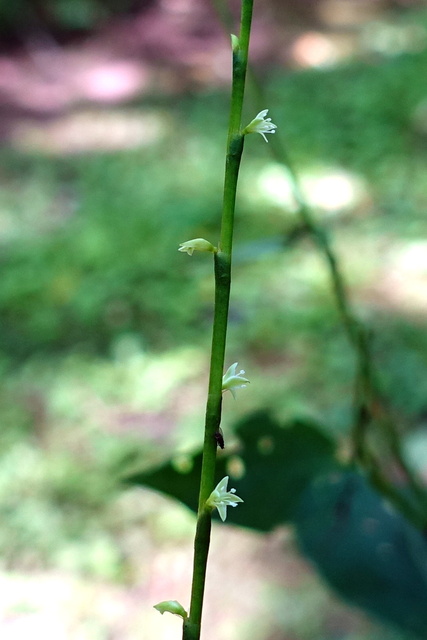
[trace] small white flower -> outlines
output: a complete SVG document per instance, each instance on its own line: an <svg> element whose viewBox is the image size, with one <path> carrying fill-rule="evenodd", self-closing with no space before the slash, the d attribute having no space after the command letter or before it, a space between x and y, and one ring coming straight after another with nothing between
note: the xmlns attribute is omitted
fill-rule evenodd
<svg viewBox="0 0 427 640"><path fill-rule="evenodd" d="M183 252L187 252L191 257L194 251L209 252L216 252L217 250L210 242L202 238L195 238L197 239L190 240L180 244L178 251Z"/></svg>
<svg viewBox="0 0 427 640"><path fill-rule="evenodd" d="M246 371L242 370L236 374L237 362L231 365L223 376L222 383L222 391L230 390L230 391L235 399L235 390L239 388L245 388L249 382L248 378L243 377Z"/></svg>
<svg viewBox="0 0 427 640"><path fill-rule="evenodd" d="M227 486L229 478L227 475L218 484L209 497L206 503L211 509L217 508L222 521L225 521L227 513L226 510L228 506L235 507L239 504L244 501L234 493L236 490L234 488L227 492Z"/></svg>
<svg viewBox="0 0 427 640"><path fill-rule="evenodd" d="M265 118L268 112L268 108L258 113L256 117L243 129L243 134L254 133L259 133L267 143L268 141L265 134L270 134L274 133L277 126L271 122L271 118Z"/></svg>

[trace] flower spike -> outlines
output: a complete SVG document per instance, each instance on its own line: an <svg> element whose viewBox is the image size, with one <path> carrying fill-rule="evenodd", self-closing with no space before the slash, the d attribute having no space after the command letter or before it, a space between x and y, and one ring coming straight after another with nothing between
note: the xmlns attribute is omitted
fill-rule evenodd
<svg viewBox="0 0 427 640"><path fill-rule="evenodd" d="M180 244L178 251L188 253L188 255L192 256L194 251L208 252L217 253L217 248L213 246L210 242L202 238L197 238L185 242Z"/></svg>
<svg viewBox="0 0 427 640"><path fill-rule="evenodd" d="M243 129L243 134L254 133L259 133L267 143L268 141L265 134L270 134L275 133L275 130L278 126L271 122L271 118L264 117L268 114L268 108L258 113L256 117Z"/></svg>
<svg viewBox="0 0 427 640"><path fill-rule="evenodd" d="M230 390L230 391L235 399L235 390L241 388L245 388L249 383L249 379L243 377L246 371L242 370L238 373L236 373L236 369L238 364L237 362L231 365L223 376L222 385L222 391Z"/></svg>
<svg viewBox="0 0 427 640"><path fill-rule="evenodd" d="M228 506L235 507L240 503L244 501L234 493L236 490L234 488L227 492L227 487L229 476L225 476L218 484L209 497L206 503L207 506L212 509L217 508L222 521L224 522L226 518Z"/></svg>

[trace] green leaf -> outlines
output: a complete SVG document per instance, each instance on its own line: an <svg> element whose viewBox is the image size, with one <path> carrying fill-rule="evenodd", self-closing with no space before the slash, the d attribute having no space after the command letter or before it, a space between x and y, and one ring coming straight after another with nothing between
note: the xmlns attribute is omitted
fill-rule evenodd
<svg viewBox="0 0 427 640"><path fill-rule="evenodd" d="M230 485L245 502L237 507L227 509L227 522L266 531L280 524L291 521L296 524L298 540L305 555L312 560L330 585L344 598L380 618L422 638L427 637L427 546L424 534L415 529L400 513L394 511L360 474L339 464L334 457L334 444L315 424L304 421L295 421L282 427L267 413L259 412L243 420L235 429L241 445L237 453L225 450L218 460L218 479L226 475L231 477ZM127 482L149 486L179 499L191 508L196 510L202 454L197 453L189 461L193 466L184 473L169 463L154 471L133 476ZM244 469L242 477L233 476L233 468Z"/></svg>
<svg viewBox="0 0 427 640"><path fill-rule="evenodd" d="M355 472L348 470L318 477L301 498L296 518L298 539L305 555L315 562L317 568L330 584L344 598L379 617L423 638L427 637L427 547L425 535L414 527L371 488L363 476Z"/></svg>

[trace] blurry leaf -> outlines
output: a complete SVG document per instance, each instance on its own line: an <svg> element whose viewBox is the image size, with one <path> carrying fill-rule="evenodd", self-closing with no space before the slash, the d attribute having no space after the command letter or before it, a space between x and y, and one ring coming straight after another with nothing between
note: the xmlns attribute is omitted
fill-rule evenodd
<svg viewBox="0 0 427 640"><path fill-rule="evenodd" d="M153 471L142 472L125 478L125 483L146 486L155 489L181 501L191 509L197 512L198 495L202 457L200 452L191 456L181 456L175 461L169 462ZM224 469L224 462L220 460L217 466L218 470Z"/></svg>
<svg viewBox="0 0 427 640"><path fill-rule="evenodd" d="M237 508L228 510L227 522L265 531L291 519L300 499L301 494L313 478L327 470L339 468L334 459L334 443L315 426L305 421L296 421L282 428L265 412L258 412L241 421L235 430L240 442L239 450L230 454L227 450L219 457L217 467L217 479L229 474L231 478L230 486L236 487L238 494L246 501ZM168 463L155 471L137 474L127 478L126 482L148 486L179 499L192 509L196 511L201 467L201 453L196 453L185 470L185 463L180 471L178 464ZM236 466L240 471L233 479L233 470Z"/></svg>
<svg viewBox="0 0 427 640"><path fill-rule="evenodd" d="M342 597L383 619L390 621L405 630L417 634L424 639L427 635L427 545L425 536L410 524L370 487L361 475L350 471L342 471L317 478L302 496L296 518L298 536L303 551L316 565L320 572Z"/></svg>
<svg viewBox="0 0 427 640"><path fill-rule="evenodd" d="M334 458L334 444L316 426L304 421L296 421L282 428L266 413L259 412L243 420L235 429L240 442L236 467L245 471L239 479L233 479L233 466L236 462L236 454L225 451L218 461L218 479L229 473L238 493L246 502L237 508L228 510L227 522L266 531L281 523L292 521L296 523L298 539L305 555L315 562L320 572L342 597L380 618L424 638L427 633L427 546L424 536L388 505L384 498L375 492L361 475L338 464ZM187 462L187 474L169 463L153 472L142 473L127 479L131 483L147 485L177 498L195 510L197 502L201 457L200 452Z"/></svg>

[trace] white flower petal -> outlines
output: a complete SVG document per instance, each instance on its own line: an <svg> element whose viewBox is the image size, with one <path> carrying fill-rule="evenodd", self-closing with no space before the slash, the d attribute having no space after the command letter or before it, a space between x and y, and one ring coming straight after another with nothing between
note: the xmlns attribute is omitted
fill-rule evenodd
<svg viewBox="0 0 427 640"><path fill-rule="evenodd" d="M217 508L222 521L225 521L227 515L226 510L228 506L236 507L239 503L244 501L239 496L235 495L235 489L227 490L227 486L229 478L227 475L218 484L212 492L206 503L207 506L212 509Z"/></svg>
<svg viewBox="0 0 427 640"><path fill-rule="evenodd" d="M226 512L227 506L227 505L220 503L217 505L216 506L222 521L224 522L226 520L227 510Z"/></svg>
<svg viewBox="0 0 427 640"><path fill-rule="evenodd" d="M254 133L259 133L267 143L268 141L265 135L266 134L274 133L277 127L278 126L271 122L271 118L265 118L268 112L268 108L258 113L256 117L243 129L243 134Z"/></svg>
<svg viewBox="0 0 427 640"><path fill-rule="evenodd" d="M237 374L236 370L238 363L236 362L228 368L226 372L223 377L222 386L223 391L229 390L235 399L235 390L241 388L245 388L249 382L248 378L243 377L245 373L243 369Z"/></svg>

